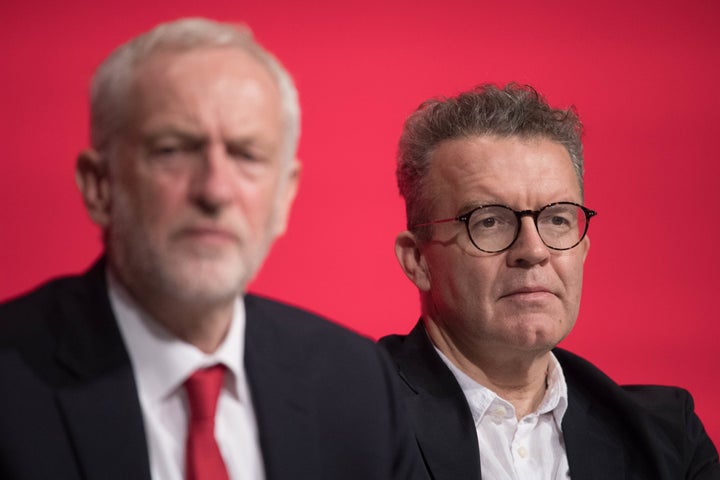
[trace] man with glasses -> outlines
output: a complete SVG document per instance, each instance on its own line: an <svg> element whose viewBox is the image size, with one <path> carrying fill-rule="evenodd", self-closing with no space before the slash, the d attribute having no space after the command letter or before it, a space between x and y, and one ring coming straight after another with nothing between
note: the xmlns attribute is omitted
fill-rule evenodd
<svg viewBox="0 0 720 480"><path fill-rule="evenodd" d="M489 84L451 98L429 100L407 119L400 141L397 172L399 189L405 200L408 229L398 235L394 249L403 271L420 291L422 318L407 336L394 335L380 339L396 363L426 469L434 480L479 479L719 479L718 454L694 412L690 395L682 389L666 387L620 387L585 360L555 347L571 330L578 314L584 262L589 248L588 227L596 212L584 206L581 125L574 111L553 109L530 87L511 84L501 89Z"/></svg>

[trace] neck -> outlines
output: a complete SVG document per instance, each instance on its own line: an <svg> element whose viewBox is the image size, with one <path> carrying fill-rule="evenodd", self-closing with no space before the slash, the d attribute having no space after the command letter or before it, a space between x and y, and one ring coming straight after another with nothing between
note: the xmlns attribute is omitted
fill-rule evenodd
<svg viewBox="0 0 720 480"><path fill-rule="evenodd" d="M174 290L158 288L154 285L146 282L140 285L125 278L122 271L110 262L109 266L113 278L150 316L155 321L181 340L193 345L205 353L214 353L226 337L233 319L235 304L237 298L236 294L211 297L196 296L189 298L176 295Z"/></svg>
<svg viewBox="0 0 720 480"><path fill-rule="evenodd" d="M234 308L234 301L227 304L201 308L176 304L163 306L157 305L147 309L153 319L162 325L168 330L182 340L195 346L205 353L212 353L219 347L229 331L233 316Z"/></svg>
<svg viewBox="0 0 720 480"><path fill-rule="evenodd" d="M479 346L469 342L463 343L457 341L432 321L425 321L425 328L434 345L458 368L479 384L493 391L500 397L512 404L519 419L537 410L545 395L547 387L547 376L551 355L549 351L510 351L505 347L495 348L485 345Z"/></svg>
<svg viewBox="0 0 720 480"><path fill-rule="evenodd" d="M185 301L175 298L168 298L158 295L144 295L125 283L121 282L126 292L133 298L135 302L149 314L150 318L162 326L176 337L196 347L204 353L212 353L218 348L225 338L230 328L234 314L236 298L232 297L225 300L203 303Z"/></svg>

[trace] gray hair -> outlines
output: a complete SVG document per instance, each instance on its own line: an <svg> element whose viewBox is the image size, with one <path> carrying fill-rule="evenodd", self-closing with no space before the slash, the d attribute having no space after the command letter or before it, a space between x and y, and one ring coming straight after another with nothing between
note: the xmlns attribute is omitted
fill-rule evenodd
<svg viewBox="0 0 720 480"><path fill-rule="evenodd" d="M249 54L263 65L276 81L280 94L283 118L285 125L285 153L288 160L294 156L300 133L300 109L297 91L291 76L276 58L255 41L249 28L241 24L222 23L202 18L188 18L162 24L120 46L98 67L92 80L90 97L91 105L91 144L94 149L101 151L111 147L113 138L122 127L127 93L132 84L134 71L137 66L159 51L183 52L203 48L226 47L237 48Z"/></svg>
<svg viewBox="0 0 720 480"><path fill-rule="evenodd" d="M568 150L578 181L582 197L584 168L582 140L582 125L573 106L566 110L551 108L533 87L511 83L502 88L491 84L484 84L451 98L436 98L425 101L405 122L399 143L396 174L398 186L406 204L407 229L429 220L428 215L429 202L424 195L424 186L433 152L442 142L454 139L485 135L528 138L541 137L561 144Z"/></svg>

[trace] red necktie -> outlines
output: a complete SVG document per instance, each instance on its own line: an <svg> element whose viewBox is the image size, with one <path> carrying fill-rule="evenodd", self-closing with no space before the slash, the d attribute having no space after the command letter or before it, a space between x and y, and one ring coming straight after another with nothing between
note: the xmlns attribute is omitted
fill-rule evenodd
<svg viewBox="0 0 720 480"><path fill-rule="evenodd" d="M220 365L196 371L185 383L190 409L190 417L186 447L186 480L228 480L228 474L214 435L215 415L218 397L223 384L225 367Z"/></svg>

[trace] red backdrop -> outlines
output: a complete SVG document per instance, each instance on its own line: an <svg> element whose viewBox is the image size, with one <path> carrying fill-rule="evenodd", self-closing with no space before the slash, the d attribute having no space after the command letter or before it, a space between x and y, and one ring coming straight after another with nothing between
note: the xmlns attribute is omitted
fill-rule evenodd
<svg viewBox="0 0 720 480"><path fill-rule="evenodd" d="M699 412L716 444L720 444L719 318L714 303L720 296L718 233L720 162L718 155L720 96L720 3L694 0L620 2L514 1L447 0L440 2L237 0L177 0L106 2L79 0L49 2L4 2L0 23L0 146L0 300L19 294L54 275L84 270L100 252L99 234L85 214L73 180L74 155L87 144L87 85L94 68L113 47L160 21L193 14L249 23L260 40L279 56L297 79L304 111L300 156L304 162L302 185L287 235L279 241L252 290L309 307L371 337L409 330L419 314L417 294L396 263L392 247L395 234L403 228L403 208L394 184L394 153L403 118L428 96L454 93L485 81L531 83L557 105L576 104L586 125L587 205L600 212L590 231L592 246L586 266L584 297L578 325L563 345L587 357L620 382L678 384L693 391Z"/></svg>

